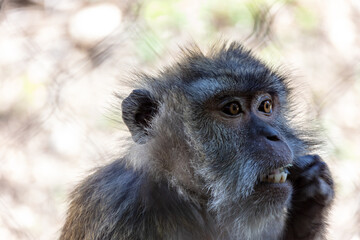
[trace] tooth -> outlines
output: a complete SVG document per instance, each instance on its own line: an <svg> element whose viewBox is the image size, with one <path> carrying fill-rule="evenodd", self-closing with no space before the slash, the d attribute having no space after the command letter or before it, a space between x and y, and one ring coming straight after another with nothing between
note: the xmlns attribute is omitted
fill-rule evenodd
<svg viewBox="0 0 360 240"><path fill-rule="evenodd" d="M281 176L281 178L280 182L282 183L286 181L287 175L286 173L282 173Z"/></svg>
<svg viewBox="0 0 360 240"><path fill-rule="evenodd" d="M281 176L280 183L284 183L285 182L285 178L284 174L281 174Z"/></svg>
<svg viewBox="0 0 360 240"><path fill-rule="evenodd" d="M260 180L260 182L277 183L284 183L286 180L289 173L287 168L286 167L283 167L276 169L271 172L268 174L261 174L259 178Z"/></svg>
<svg viewBox="0 0 360 240"><path fill-rule="evenodd" d="M268 182L274 182L275 176L272 174L268 176Z"/></svg>
<svg viewBox="0 0 360 240"><path fill-rule="evenodd" d="M274 181L275 183L279 183L282 177L282 174L280 173L275 175L275 180Z"/></svg>
<svg viewBox="0 0 360 240"><path fill-rule="evenodd" d="M286 173L283 174L284 179L284 183L286 181L287 177L288 174Z"/></svg>

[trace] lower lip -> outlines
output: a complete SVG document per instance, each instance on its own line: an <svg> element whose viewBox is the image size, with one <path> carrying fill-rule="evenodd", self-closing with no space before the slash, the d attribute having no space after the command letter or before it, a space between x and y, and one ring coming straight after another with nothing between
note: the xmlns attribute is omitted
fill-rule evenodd
<svg viewBox="0 0 360 240"><path fill-rule="evenodd" d="M272 187L291 187L291 185L289 181L286 181L282 183L263 182L261 182L257 184L257 187L267 187L265 188Z"/></svg>
<svg viewBox="0 0 360 240"><path fill-rule="evenodd" d="M261 193L263 196L267 196L274 199L278 199L280 201L286 201L291 194L292 192L292 187L291 182L287 181L283 183L272 183L262 182L255 186L255 192Z"/></svg>

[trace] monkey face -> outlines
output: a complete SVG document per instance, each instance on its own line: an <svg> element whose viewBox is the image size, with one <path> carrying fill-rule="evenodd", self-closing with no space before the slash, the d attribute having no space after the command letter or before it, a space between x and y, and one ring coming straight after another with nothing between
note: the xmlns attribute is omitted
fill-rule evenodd
<svg viewBox="0 0 360 240"><path fill-rule="evenodd" d="M272 203L287 204L291 193L291 186L286 180L288 172L287 168L292 164L294 154L287 138L290 134L283 131L284 113L286 106L286 98L285 91L278 77L267 72L255 74L251 77L247 76L252 81L245 81L243 76L212 78L193 82L189 92L190 99L195 101L190 103L193 117L191 128L199 135L198 139L203 147L206 158L203 162L202 170L208 180L211 189L225 189L232 193L234 198L242 199L256 196L261 199ZM266 85L270 78L274 85ZM257 71L267 71L262 68ZM214 190L219 191L223 194L223 190Z"/></svg>

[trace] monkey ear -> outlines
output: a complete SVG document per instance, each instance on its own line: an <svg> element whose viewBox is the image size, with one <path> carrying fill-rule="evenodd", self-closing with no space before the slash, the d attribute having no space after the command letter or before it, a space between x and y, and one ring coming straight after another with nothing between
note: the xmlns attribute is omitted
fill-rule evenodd
<svg viewBox="0 0 360 240"><path fill-rule="evenodd" d="M144 89L134 89L128 97L123 100L122 105L122 116L125 123L129 129L132 135L134 141L141 144L145 143L148 133L148 129L150 125L152 119L158 111L158 107L151 95L150 92Z"/></svg>

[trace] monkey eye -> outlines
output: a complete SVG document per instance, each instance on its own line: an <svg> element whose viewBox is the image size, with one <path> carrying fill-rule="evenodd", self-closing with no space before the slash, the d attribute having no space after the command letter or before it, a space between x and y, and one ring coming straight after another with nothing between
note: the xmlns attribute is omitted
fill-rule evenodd
<svg viewBox="0 0 360 240"><path fill-rule="evenodd" d="M266 101L262 101L258 108L259 111L269 114L270 113L272 113L272 104L271 100L264 100Z"/></svg>
<svg viewBox="0 0 360 240"><path fill-rule="evenodd" d="M235 116L241 113L242 112L240 103L236 102L231 102L227 104L222 108L222 111L226 114L231 116Z"/></svg>

